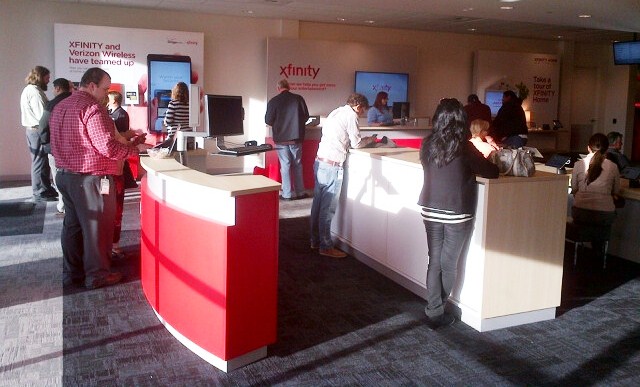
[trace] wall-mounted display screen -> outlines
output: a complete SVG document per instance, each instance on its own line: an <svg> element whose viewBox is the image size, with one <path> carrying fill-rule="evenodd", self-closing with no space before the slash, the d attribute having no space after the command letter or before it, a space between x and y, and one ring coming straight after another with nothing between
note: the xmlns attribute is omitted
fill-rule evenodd
<svg viewBox="0 0 640 387"><path fill-rule="evenodd" d="M491 115L495 117L502 105L502 99L504 91L502 90L485 90L485 99L484 103L490 107L491 111Z"/></svg>
<svg viewBox="0 0 640 387"><path fill-rule="evenodd" d="M393 106L394 102L408 102L409 75L405 73L371 72L364 71L355 71L355 92L365 95L372 106L375 101L376 95L381 91L387 92L389 96L388 106Z"/></svg>
<svg viewBox="0 0 640 387"><path fill-rule="evenodd" d="M242 104L242 96L211 95L207 94L205 97L205 123L209 137L216 137L242 135L244 134L243 128L244 110Z"/></svg>
<svg viewBox="0 0 640 387"><path fill-rule="evenodd" d="M149 101L148 114L149 129L152 131L162 131L163 127L163 121L171 95L171 91L178 82L185 82L188 86L191 82L191 59L187 56L169 55L147 54L148 76L148 89L147 100Z"/></svg>
<svg viewBox="0 0 640 387"><path fill-rule="evenodd" d="M638 41L616 42L613 43L613 49L614 63L617 65L621 65L640 64L640 40Z"/></svg>

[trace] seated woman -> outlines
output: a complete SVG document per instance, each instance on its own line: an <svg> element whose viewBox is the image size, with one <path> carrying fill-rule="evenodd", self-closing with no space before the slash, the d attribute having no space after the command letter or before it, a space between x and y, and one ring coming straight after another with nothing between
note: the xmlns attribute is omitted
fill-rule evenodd
<svg viewBox="0 0 640 387"><path fill-rule="evenodd" d="M606 153L609 145L607 136L601 133L596 133L590 137L588 145L588 155L583 159L576 162L572 174L571 187L574 198L572 210L572 216L575 224L580 225L610 227L616 216L614 201L620 190L620 183L619 172L616 164L606 158Z"/></svg>
<svg viewBox="0 0 640 387"><path fill-rule="evenodd" d="M488 136L488 132L490 124L489 122L481 119L476 119L471 122L470 127L472 137L470 140L473 145L482 153L485 158L489 156L492 151L500 149L498 145L494 141L492 137Z"/></svg>
<svg viewBox="0 0 640 387"><path fill-rule="evenodd" d="M393 125L393 120L392 114L387 106L388 100L388 93L384 92L379 92L376 97L374 104L369 108L367 116L368 120L368 125L373 126L378 126Z"/></svg>

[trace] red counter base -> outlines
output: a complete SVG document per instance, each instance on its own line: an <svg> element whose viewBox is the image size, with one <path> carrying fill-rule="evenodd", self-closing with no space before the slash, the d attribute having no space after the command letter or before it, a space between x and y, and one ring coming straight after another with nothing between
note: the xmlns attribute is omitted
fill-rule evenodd
<svg viewBox="0 0 640 387"><path fill-rule="evenodd" d="M229 200L235 200L235 225L228 225L174 208L152 192L145 176L141 190L141 280L144 294L160 320L178 340L209 363L226 372L250 363L266 356L266 346L276 341L278 243L278 191L265 192L238 196Z"/></svg>

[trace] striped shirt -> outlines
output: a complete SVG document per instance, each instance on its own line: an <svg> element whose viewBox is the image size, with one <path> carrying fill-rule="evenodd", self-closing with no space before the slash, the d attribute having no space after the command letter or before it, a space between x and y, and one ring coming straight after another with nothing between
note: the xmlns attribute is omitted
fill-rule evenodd
<svg viewBox="0 0 640 387"><path fill-rule="evenodd" d="M167 109L164 119L164 123L167 128L168 134L171 135L175 134L179 124L181 128L185 128L189 127L189 102L181 102L177 100L172 99L169 103Z"/></svg>
<svg viewBox="0 0 640 387"><path fill-rule="evenodd" d="M458 214L452 211L426 207L422 207L421 213L423 220L434 222L452 224L457 223L461 223L469 221L474 218L474 214Z"/></svg>
<svg viewBox="0 0 640 387"><path fill-rule="evenodd" d="M69 97L59 102L56 107L51 113L50 122L50 137L52 153L56 161L56 167L77 173L85 173L93 175L117 175L119 171L118 161L138 154L137 147L120 143L115 137L115 126L108 113L106 107L98 103L91 94L81 90L72 93Z"/></svg>

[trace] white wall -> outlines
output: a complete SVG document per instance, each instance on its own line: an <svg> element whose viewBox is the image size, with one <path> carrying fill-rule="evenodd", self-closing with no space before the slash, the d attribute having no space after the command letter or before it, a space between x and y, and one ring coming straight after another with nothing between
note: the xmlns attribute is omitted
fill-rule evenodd
<svg viewBox="0 0 640 387"><path fill-rule="evenodd" d="M564 65L564 60L573 61L576 67L583 58L590 58L591 47L582 50L578 59L573 59L573 46L558 42L377 28L252 18L227 17L214 15L161 11L30 0L0 0L0 78L5 88L0 95L0 115L2 119L0 149L0 180L28 179L30 163L24 132L20 123L19 96L24 84L24 78L34 65L43 65L50 69L55 77L53 46L53 23L62 23L204 32L204 92L211 93L243 95L248 117L245 127L248 137L257 138L264 132L263 116L267 93L266 70L266 38L275 37L360 42L376 44L397 44L418 47L417 76L411 81L415 90L410 92L417 103L412 103L412 109L418 116L431 116L441 97L454 97L464 100L472 91L473 57L475 50L496 50L558 54L563 62L560 86L570 88L570 71ZM621 102L628 99L628 69L610 67L599 62L599 84L606 89L606 98L600 99L599 104L603 122L615 116L629 139L632 123L626 121L627 105ZM567 97L561 97L560 115L566 126L570 125L570 118L563 118L567 108ZM591 54L600 58L606 47L602 46L599 52Z"/></svg>

